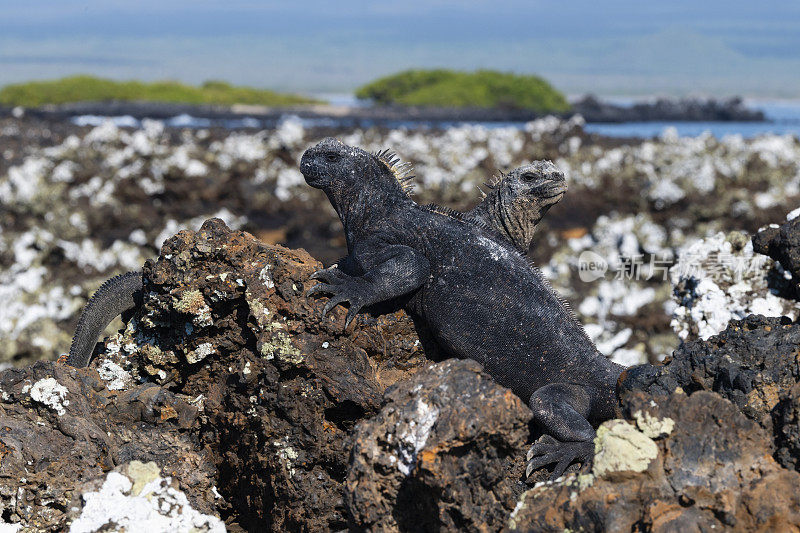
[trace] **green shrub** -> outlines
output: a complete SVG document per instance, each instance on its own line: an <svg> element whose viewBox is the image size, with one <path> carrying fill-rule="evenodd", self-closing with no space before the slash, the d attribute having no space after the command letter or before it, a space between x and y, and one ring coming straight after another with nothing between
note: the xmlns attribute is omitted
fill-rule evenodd
<svg viewBox="0 0 800 533"><path fill-rule="evenodd" d="M9 85L0 89L0 104L34 107L46 104L56 104L87 101L131 100L196 104L216 104L221 105L244 104L278 106L313 103L317 101L297 95L276 93L272 91L245 87L235 87L223 81L209 80L199 87L192 86L173 81L162 81L151 83L135 81L116 81L89 76L79 75L56 80L38 81Z"/></svg>
<svg viewBox="0 0 800 533"><path fill-rule="evenodd" d="M355 95L361 99L369 99L381 104L395 104L425 106L527 109L542 112L560 112L569 110L569 105L563 95L542 78L531 75L519 75L487 70L481 70L474 72L464 72L441 69L432 70L408 70L376 80L358 89Z"/></svg>

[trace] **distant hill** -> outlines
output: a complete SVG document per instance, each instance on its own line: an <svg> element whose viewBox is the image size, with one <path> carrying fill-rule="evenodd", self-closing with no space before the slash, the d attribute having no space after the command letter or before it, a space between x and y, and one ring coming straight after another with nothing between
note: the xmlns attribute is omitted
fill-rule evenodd
<svg viewBox="0 0 800 533"><path fill-rule="evenodd" d="M443 69L433 70L408 70L379 79L357 89L356 96L361 99L369 99L379 104L396 104L414 106L459 107L520 109L542 112L564 112L571 108L563 95L542 78L532 75L520 75L488 70L479 70L475 72L466 72Z"/></svg>
<svg viewBox="0 0 800 533"><path fill-rule="evenodd" d="M318 101L303 96L279 93L268 90L234 86L222 81L208 81L197 87L173 81L163 81L148 83L137 81L118 81L82 75L55 80L37 81L8 85L0 89L0 104L33 107L49 104L96 101L144 101L178 103L223 105L244 104L274 106L282 106L313 103Z"/></svg>

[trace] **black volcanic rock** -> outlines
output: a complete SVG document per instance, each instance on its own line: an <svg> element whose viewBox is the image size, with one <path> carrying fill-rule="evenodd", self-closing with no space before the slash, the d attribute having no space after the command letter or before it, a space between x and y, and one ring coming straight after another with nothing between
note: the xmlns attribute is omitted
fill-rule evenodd
<svg viewBox="0 0 800 533"><path fill-rule="evenodd" d="M587 122L609 122L613 123L626 122L677 121L703 122L708 121L739 121L743 122L764 121L765 117L763 112L745 107L741 98L736 97L723 100L711 99L671 99L661 98L653 102L641 102L628 106L622 106L602 101L591 95L588 95L573 104L573 111L582 115Z"/></svg>
<svg viewBox="0 0 800 533"><path fill-rule="evenodd" d="M768 256L781 263L784 269L792 273L795 280L800 284L800 215L779 226L773 225L763 229L754 235L752 240L754 251Z"/></svg>
<svg viewBox="0 0 800 533"><path fill-rule="evenodd" d="M752 315L740 320L732 320L725 330L705 341L699 340L687 342L675 351L670 359L661 367L633 367L622 377L621 394L634 390L643 390L655 395L669 395L678 388L689 394L702 390L716 392L733 402L747 416L768 426L770 414L781 398L786 397L794 385L800 381L800 361L796 355L800 344L800 325L784 317L769 318L758 315Z"/></svg>

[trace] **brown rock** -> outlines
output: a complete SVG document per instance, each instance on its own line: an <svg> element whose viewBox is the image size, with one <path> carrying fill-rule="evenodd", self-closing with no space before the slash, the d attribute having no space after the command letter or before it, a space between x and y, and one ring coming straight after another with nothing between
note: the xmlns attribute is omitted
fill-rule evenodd
<svg viewBox="0 0 800 533"><path fill-rule="evenodd" d="M347 506L357 529L416 531L463 530L492 531L500 528L514 505L513 479L508 472L509 462L523 457L531 413L518 397L493 381L476 362L468 360L449 360L426 368L386 392L386 404L376 416L359 424L355 431L352 459L347 472L346 491Z"/></svg>
<svg viewBox="0 0 800 533"><path fill-rule="evenodd" d="M784 469L771 458L771 437L756 423L744 416L733 404L714 393L698 392L690 396L681 393L655 398L640 392L630 394L626 399L625 412L636 424L643 437L659 434L652 439L658 445L658 453L642 471L621 466L619 471L595 475L571 476L559 483L542 485L524 493L511 517L508 529L560 531L564 529L594 531L620 530L671 531L703 531L730 528L743 531L762 530L800 530L800 496L797 492L800 474ZM599 450L605 445L620 446L624 456L624 445L598 437L596 445ZM637 464L635 452L628 450L631 465Z"/></svg>
<svg viewBox="0 0 800 533"><path fill-rule="evenodd" d="M226 505L224 500L215 500L210 488L216 483L216 471L207 452L198 445L197 438L184 429L195 424L198 410L174 394L153 383L140 385L123 392L110 391L94 369L76 369L51 362L39 362L23 369L11 369L0 373L0 503L3 519L47 531L64 531L70 502L86 484L117 466L131 460L154 461L178 480L195 508L206 513L218 514Z"/></svg>
<svg viewBox="0 0 800 533"><path fill-rule="evenodd" d="M320 530L343 528L347 523L343 486L349 453L349 433L357 421L378 411L385 387L415 371L425 360L411 321L402 311L377 318L360 315L349 332L343 332L345 310L337 307L324 321L319 319L324 300L306 299L305 294L313 283L308 276L323 266L302 250L295 251L262 243L247 233L228 229L219 219L208 220L198 232L183 231L166 242L159 259L144 266L145 294L143 305L134 315L125 332L111 338L94 364L100 366L106 358L129 368L134 376L155 381L184 397L199 398L203 406L200 439L212 450L219 473L218 489L237 509L236 521L248 529L265 530L305 529Z"/></svg>

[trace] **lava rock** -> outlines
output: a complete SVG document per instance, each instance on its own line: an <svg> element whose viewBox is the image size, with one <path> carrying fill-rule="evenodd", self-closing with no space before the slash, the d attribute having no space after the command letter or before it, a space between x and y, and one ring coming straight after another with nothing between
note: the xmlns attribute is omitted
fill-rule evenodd
<svg viewBox="0 0 800 533"><path fill-rule="evenodd" d="M744 414L771 431L772 425L771 412L800 380L800 360L797 356L797 350L800 345L800 324L793 323L785 317L768 318L758 315L751 315L742 320L732 320L725 330L705 341L697 340L684 343L662 367L635 367L627 371L621 382L621 395L633 390L643 390L654 395L668 395L679 389L688 394L703 390L716 392L733 402Z"/></svg>
<svg viewBox="0 0 800 533"><path fill-rule="evenodd" d="M219 472L218 489L236 509L236 522L248 530L333 530L347 527L343 485L349 456L349 434L358 421L379 411L385 388L417 370L426 360L411 320L402 311L376 318L360 314L349 331L344 331L345 308L334 309L324 321L320 319L324 301L304 297L314 282L309 276L323 266L304 251L265 244L246 232L230 230L220 219L211 219L196 232L184 231L165 242L159 258L144 265L144 300L122 332L108 339L92 364L99 367L111 361L138 379L154 381L182 396L199 399L203 406L202 442L214 451L213 460Z"/></svg>
<svg viewBox="0 0 800 533"><path fill-rule="evenodd" d="M197 409L171 392L153 383L145 383L121 392L109 390L95 369L76 369L51 362L39 362L22 369L9 369L0 374L0 510L5 521L19 522L42 531L64 531L67 522L70 503L83 486L117 466L133 459L156 462L179 481L194 508L201 512L217 515L226 507L224 500L215 498L212 493L217 474L207 450L198 445L197 437L186 429L197 425Z"/></svg>
<svg viewBox="0 0 800 533"><path fill-rule="evenodd" d="M800 471L800 384L793 387L787 396L783 398L773 411L773 422L775 430L775 444L776 450L774 456L784 466Z"/></svg>
<svg viewBox="0 0 800 533"><path fill-rule="evenodd" d="M796 282L800 283L800 217L799 215L779 226L773 224L753 235L753 245L755 251L769 256L780 263L787 271L791 272Z"/></svg>
<svg viewBox="0 0 800 533"><path fill-rule="evenodd" d="M743 415L733 404L714 393L702 391L690 396L679 392L668 396L654 397L640 391L629 395L625 403L625 414L632 422L617 420L603 423L596 439L596 460L593 473L567 477L554 483L543 483L524 493L510 516L508 529L514 531L632 531L707 531L712 529L759 530L790 530L800 528L800 495L796 490L800 474L784 469L770 457L770 435L757 424ZM598 459L603 453L617 457L613 468L599 468Z"/></svg>
<svg viewBox="0 0 800 533"><path fill-rule="evenodd" d="M524 456L531 412L511 391L500 386L484 373L478 363L470 360L449 360L425 368L411 378L389 389L385 397L385 404L379 413L356 427L351 461L347 471L346 494L348 508L355 529L417 531L462 530L498 530L514 506L514 479L508 472L510 462Z"/></svg>
<svg viewBox="0 0 800 533"><path fill-rule="evenodd" d="M344 331L345 308L337 307L322 321L323 299L306 299L311 273L323 266L304 251L268 245L213 218L196 231L184 231L165 242L158 259L145 264L143 300L119 332L102 342L89 368L79 369L46 362L0 372L0 513L3 519L41 530L62 531L95 496L114 489L113 497L137 498L129 465L153 461L160 472L156 492L211 518L218 517L233 531L380 529L617 529L787 529L800 527L798 456L798 400L800 325L779 318L747 317L706 341L687 342L663 368L639 367L629 370L620 387L624 419L607 422L599 428L593 472L535 486L515 503L515 493L522 475L531 414L520 399L494 382L472 361L448 361L430 365L410 318L400 310L377 318L362 314Z"/></svg>

